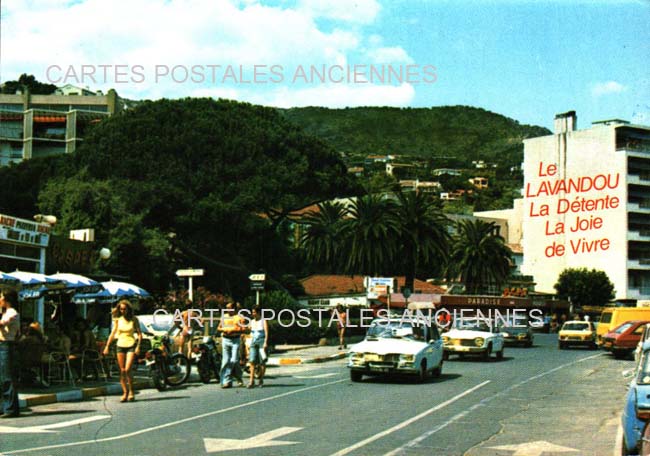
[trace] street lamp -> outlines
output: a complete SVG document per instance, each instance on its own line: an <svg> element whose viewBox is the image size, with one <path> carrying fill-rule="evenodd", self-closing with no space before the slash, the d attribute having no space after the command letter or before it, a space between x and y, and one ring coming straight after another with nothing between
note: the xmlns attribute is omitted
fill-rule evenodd
<svg viewBox="0 0 650 456"><path fill-rule="evenodd" d="M55 225L57 222L57 217L53 215L36 214L33 217L34 220L39 223L45 223L51 225Z"/></svg>
<svg viewBox="0 0 650 456"><path fill-rule="evenodd" d="M101 248L99 252L99 256L101 260L106 260L110 258L112 253L111 250L105 247L103 248Z"/></svg>

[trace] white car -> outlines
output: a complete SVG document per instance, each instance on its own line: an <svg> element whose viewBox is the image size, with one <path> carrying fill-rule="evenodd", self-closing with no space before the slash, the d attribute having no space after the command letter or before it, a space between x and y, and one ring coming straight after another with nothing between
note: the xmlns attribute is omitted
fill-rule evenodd
<svg viewBox="0 0 650 456"><path fill-rule="evenodd" d="M502 360L504 353L504 338L501 333L501 329L497 327L490 321L479 318L461 318L456 321L453 328L447 332L443 334L444 350L445 359L448 359L451 354L456 354L463 358L466 355L480 355L484 360L488 360L493 352L498 360Z"/></svg>
<svg viewBox="0 0 650 456"><path fill-rule="evenodd" d="M361 381L364 375L397 374L416 375L420 381L424 381L430 375L437 377L441 375L443 364L443 346L442 341L435 325L428 324L430 322L395 318L388 319L377 319L373 321L364 340L350 348L349 353L348 366L350 370L350 377L353 382Z"/></svg>

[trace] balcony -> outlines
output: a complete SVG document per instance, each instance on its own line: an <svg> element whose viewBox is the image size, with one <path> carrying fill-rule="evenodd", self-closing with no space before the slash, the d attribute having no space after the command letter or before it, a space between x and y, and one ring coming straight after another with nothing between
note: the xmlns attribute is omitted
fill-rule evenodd
<svg viewBox="0 0 650 456"><path fill-rule="evenodd" d="M637 203L628 203L626 207L628 213L629 212L633 212L637 213L650 214L650 200L644 200Z"/></svg>
<svg viewBox="0 0 650 456"><path fill-rule="evenodd" d="M630 269L637 270L650 270L650 258L642 258L640 259L628 259L627 264L627 269L630 270Z"/></svg>
<svg viewBox="0 0 650 456"><path fill-rule="evenodd" d="M650 186L650 173L643 173L641 174L628 174L627 178L627 182L628 184L639 185L646 185Z"/></svg>
<svg viewBox="0 0 650 456"><path fill-rule="evenodd" d="M630 241L650 241L650 230L640 230L636 231L630 230L629 232L628 230L627 240Z"/></svg>
<svg viewBox="0 0 650 456"><path fill-rule="evenodd" d="M650 299L650 286L641 287L635 288L636 287L631 287L627 289L626 298L629 299L645 300Z"/></svg>

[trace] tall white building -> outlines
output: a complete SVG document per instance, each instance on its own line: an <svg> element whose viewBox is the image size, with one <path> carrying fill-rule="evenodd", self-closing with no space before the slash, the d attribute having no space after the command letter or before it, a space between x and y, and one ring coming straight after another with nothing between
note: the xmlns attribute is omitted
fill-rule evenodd
<svg viewBox="0 0 650 456"><path fill-rule="evenodd" d="M618 120L595 122L590 129L577 130L575 111L555 116L555 134L524 140L524 188L522 228L524 259L521 272L535 277L536 291L553 292L559 275L565 268L587 267L605 271L614 284L616 299L650 299L650 127L634 125Z"/></svg>

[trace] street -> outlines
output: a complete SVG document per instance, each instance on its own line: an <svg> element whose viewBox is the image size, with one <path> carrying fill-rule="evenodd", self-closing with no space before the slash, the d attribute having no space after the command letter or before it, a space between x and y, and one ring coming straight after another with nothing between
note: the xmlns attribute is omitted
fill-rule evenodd
<svg viewBox="0 0 650 456"><path fill-rule="evenodd" d="M377 377L352 384L344 360L320 364L273 367L263 388L222 390L214 382L209 385L192 383L182 388L161 393L151 389L139 391L136 402L123 404L114 396L74 403L63 403L33 407L20 418L0 422L0 450L4 455L23 454L60 455L192 455L197 454L264 455L507 455L544 454L610 455L614 453L619 412L622 408L626 381L620 372L632 367L634 362L615 360L605 352L582 349L557 350L556 335L537 334L534 348L507 347L503 361L458 360L454 357L445 363L442 377L419 385L415 380ZM527 450L518 449L517 445L528 445Z"/></svg>

